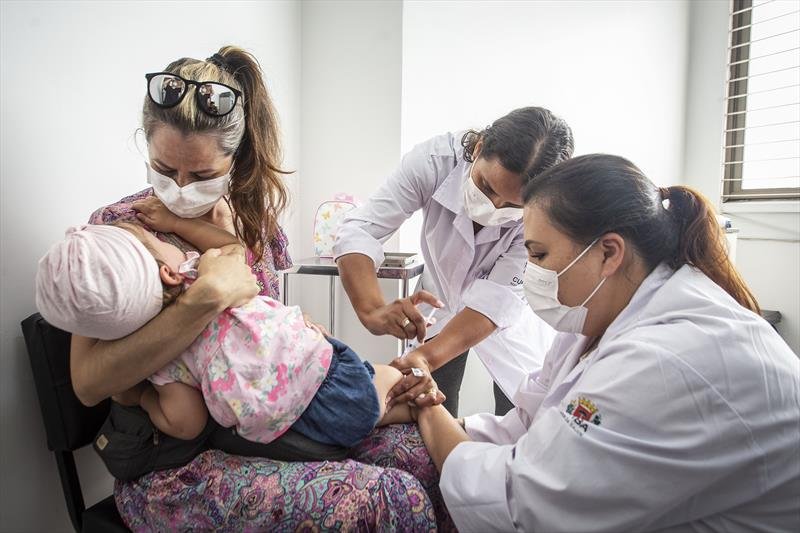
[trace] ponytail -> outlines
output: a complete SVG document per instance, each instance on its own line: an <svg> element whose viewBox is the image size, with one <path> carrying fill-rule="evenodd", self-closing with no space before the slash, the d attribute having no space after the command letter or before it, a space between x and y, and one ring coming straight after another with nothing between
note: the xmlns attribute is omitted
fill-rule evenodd
<svg viewBox="0 0 800 533"><path fill-rule="evenodd" d="M666 208L674 225L678 241L673 254L665 260L674 270L688 264L700 270L733 297L741 305L759 314L760 309L756 299L730 260L723 232L720 227L710 202L700 193L688 187L682 186L660 188L661 198L669 203Z"/></svg>
<svg viewBox="0 0 800 533"><path fill-rule="evenodd" d="M573 158L559 164L532 178L524 189L523 198L526 205L534 201L545 210L550 221L575 242L586 246L601 235L611 232L621 235L650 270L663 262L676 271L686 264L699 269L744 307L758 313L759 307L756 299L729 259L723 233L715 217L713 208L706 198L692 189L682 186L658 188L631 162L621 157L602 154L593 154Z"/></svg>
<svg viewBox="0 0 800 533"><path fill-rule="evenodd" d="M278 167L282 156L277 115L263 80L261 68L256 59L246 51L234 46L225 46L219 50L219 54L240 86L243 93L245 127L243 136L234 156L234 168L231 181L230 199L237 235L253 253L257 261L262 258L270 240L274 238L278 229L277 219L288 203L288 191L280 175L290 173Z"/></svg>

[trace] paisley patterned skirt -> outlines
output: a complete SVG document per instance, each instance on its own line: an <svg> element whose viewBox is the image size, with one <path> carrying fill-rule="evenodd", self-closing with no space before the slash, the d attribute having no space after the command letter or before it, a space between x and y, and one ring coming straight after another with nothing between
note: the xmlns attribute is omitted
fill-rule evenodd
<svg viewBox="0 0 800 533"><path fill-rule="evenodd" d="M128 527L134 531L307 531L455 531L438 488L438 475L415 425L393 425L377 429L351 452L351 458L342 462L289 463L257 458L243 458L214 450L206 451L182 468L148 474L134 482L117 482L115 488L116 505Z"/></svg>

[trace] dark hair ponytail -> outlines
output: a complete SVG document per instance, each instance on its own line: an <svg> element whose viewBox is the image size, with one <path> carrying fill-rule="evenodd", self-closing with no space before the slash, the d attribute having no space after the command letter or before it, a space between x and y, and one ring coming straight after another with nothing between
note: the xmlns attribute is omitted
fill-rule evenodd
<svg viewBox="0 0 800 533"><path fill-rule="evenodd" d="M577 157L554 167L531 180L524 190L523 197L526 204L535 202L545 210L551 222L576 242L586 245L599 236L611 232L618 233L628 242L650 270L663 262L675 270L687 264L699 269L743 306L755 312L759 312L758 302L729 259L722 231L716 219L710 202L698 192L683 186L658 188L631 162L618 156L594 154Z"/></svg>
<svg viewBox="0 0 800 533"><path fill-rule="evenodd" d="M574 147L574 141L571 130L564 120L552 114L549 110L539 107L527 107L517 109L498 119L481 131L468 130L461 139L464 150L464 159L468 162L474 161L477 143L482 141L482 146L479 156L485 159L497 158L504 167L511 172L522 175L523 185L532 177L557 164L571 157Z"/></svg>
<svg viewBox="0 0 800 533"><path fill-rule="evenodd" d="M288 203L288 191L280 175L289 173L279 167L282 157L277 114L264 82L260 65L254 56L238 47L224 46L217 52L224 60L224 64L239 84L243 93L245 130L234 158L234 170L231 182L230 199L234 215L234 224L241 238L259 259L263 256L268 240L273 238L277 230L277 219Z"/></svg>
<svg viewBox="0 0 800 533"><path fill-rule="evenodd" d="M712 205L702 194L688 187L682 186L672 186L660 190L660 197L668 204L664 206L675 226L678 237L676 250L668 261L669 266L676 269L685 264L695 266L732 296L741 305L757 313L760 309L755 297L731 262L728 254L724 235L716 218Z"/></svg>

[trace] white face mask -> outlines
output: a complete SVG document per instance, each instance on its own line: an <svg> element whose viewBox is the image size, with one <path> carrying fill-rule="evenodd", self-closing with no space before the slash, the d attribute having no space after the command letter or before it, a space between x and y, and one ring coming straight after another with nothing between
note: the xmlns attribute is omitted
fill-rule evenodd
<svg viewBox="0 0 800 533"><path fill-rule="evenodd" d="M477 186L472 178L472 168L475 166L472 164L463 188L465 210L470 219L483 226L497 226L512 221L519 221L523 215L523 208L496 208L492 202Z"/></svg>
<svg viewBox="0 0 800 533"><path fill-rule="evenodd" d="M171 212L182 218L196 218L203 215L212 209L221 198L229 192L230 170L224 175L213 179L192 182L180 188L175 181L169 177L159 173L153 169L149 163L145 162L147 169L147 180L153 187L155 194Z"/></svg>
<svg viewBox="0 0 800 533"><path fill-rule="evenodd" d="M597 242L596 238L591 244L560 272L549 270L539 266L529 261L524 276L524 291L529 304L533 311L548 324L558 331L582 334L588 311L585 306L607 279L603 278L587 298L579 306L571 307L562 304L558 299L558 278L576 263Z"/></svg>

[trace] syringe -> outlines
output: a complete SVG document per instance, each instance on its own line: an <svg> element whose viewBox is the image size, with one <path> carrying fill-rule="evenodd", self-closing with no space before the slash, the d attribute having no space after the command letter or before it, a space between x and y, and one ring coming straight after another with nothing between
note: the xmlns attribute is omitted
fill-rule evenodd
<svg viewBox="0 0 800 533"><path fill-rule="evenodd" d="M406 355L415 349L422 344L424 344L424 340L420 343L416 343L410 342L403 353L402 356ZM425 318L425 324L426 328L432 324L432 320L434 315L439 308L433 308L430 312Z"/></svg>
<svg viewBox="0 0 800 533"><path fill-rule="evenodd" d="M431 321L438 308L433 308L429 314L425 317L425 324L426 328L431 325L432 325Z"/></svg>

